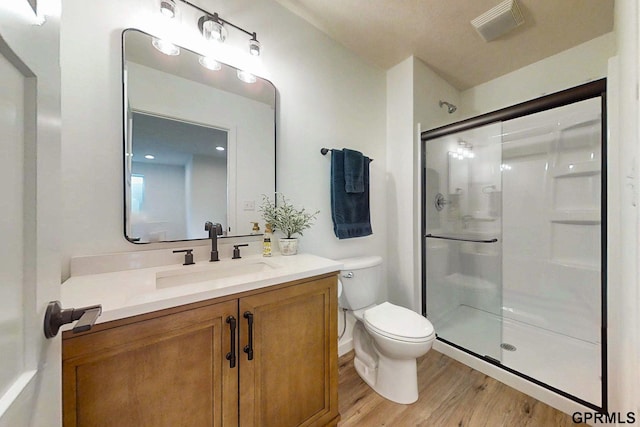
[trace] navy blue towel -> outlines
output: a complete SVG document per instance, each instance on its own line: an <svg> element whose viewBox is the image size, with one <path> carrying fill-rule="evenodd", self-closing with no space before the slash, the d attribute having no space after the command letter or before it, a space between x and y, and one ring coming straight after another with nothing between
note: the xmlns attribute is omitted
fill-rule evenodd
<svg viewBox="0 0 640 427"><path fill-rule="evenodd" d="M343 148L344 158L345 189L347 193L360 193L364 191L364 157L362 153L358 151Z"/></svg>
<svg viewBox="0 0 640 427"><path fill-rule="evenodd" d="M331 199L332 217L334 225L334 234L340 239L359 237L371 235L372 231L370 220L369 183L369 167L370 159L364 156L363 165L363 191L359 193L347 193L345 186L344 155L342 150L333 149L331 157Z"/></svg>

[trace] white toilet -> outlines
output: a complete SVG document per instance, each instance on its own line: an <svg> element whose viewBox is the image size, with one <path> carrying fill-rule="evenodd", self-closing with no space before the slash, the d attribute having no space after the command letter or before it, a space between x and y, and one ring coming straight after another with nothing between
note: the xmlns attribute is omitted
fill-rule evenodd
<svg viewBox="0 0 640 427"><path fill-rule="evenodd" d="M385 302L380 303L383 283L381 276L382 257L377 256L341 259L344 266L340 274L342 290L339 300L340 307L351 310L357 321L353 331L353 340L355 352L354 366L361 378L380 395L396 403L409 404L415 402L418 398L416 359L429 351L435 339L435 333L432 325L426 318L411 310Z"/></svg>

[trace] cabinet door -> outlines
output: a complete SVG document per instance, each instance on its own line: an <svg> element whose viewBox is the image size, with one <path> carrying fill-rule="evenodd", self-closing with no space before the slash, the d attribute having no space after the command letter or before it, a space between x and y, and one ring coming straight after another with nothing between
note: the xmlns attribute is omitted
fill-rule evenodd
<svg viewBox="0 0 640 427"><path fill-rule="evenodd" d="M335 275L243 298L239 300L240 338L240 426L275 426L280 427L336 424L338 415L337 384L337 280ZM245 312L253 315L253 359L249 361L249 355L243 350L249 342L248 319L244 317Z"/></svg>
<svg viewBox="0 0 640 427"><path fill-rule="evenodd" d="M230 316L237 317L237 299L189 310L156 317L63 340L63 400L64 426L168 426L237 426L238 365L232 368L226 356L231 349L231 327L225 320Z"/></svg>

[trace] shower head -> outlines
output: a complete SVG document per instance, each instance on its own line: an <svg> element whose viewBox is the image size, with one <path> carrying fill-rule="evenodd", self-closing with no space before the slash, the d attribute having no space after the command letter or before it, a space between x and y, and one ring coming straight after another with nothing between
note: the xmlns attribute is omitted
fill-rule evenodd
<svg viewBox="0 0 640 427"><path fill-rule="evenodd" d="M458 108L454 105L448 102L440 100L439 103L439 105L441 108L446 105L448 113L450 114L454 113L457 109Z"/></svg>

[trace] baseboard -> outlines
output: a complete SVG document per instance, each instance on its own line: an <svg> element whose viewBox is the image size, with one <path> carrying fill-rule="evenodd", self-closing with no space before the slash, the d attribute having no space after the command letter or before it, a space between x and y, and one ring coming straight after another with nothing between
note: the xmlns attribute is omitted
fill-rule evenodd
<svg viewBox="0 0 640 427"><path fill-rule="evenodd" d="M338 346L338 357L342 356L352 350L353 350L353 341L350 336L347 340L346 338L342 341L343 342L339 341Z"/></svg>

